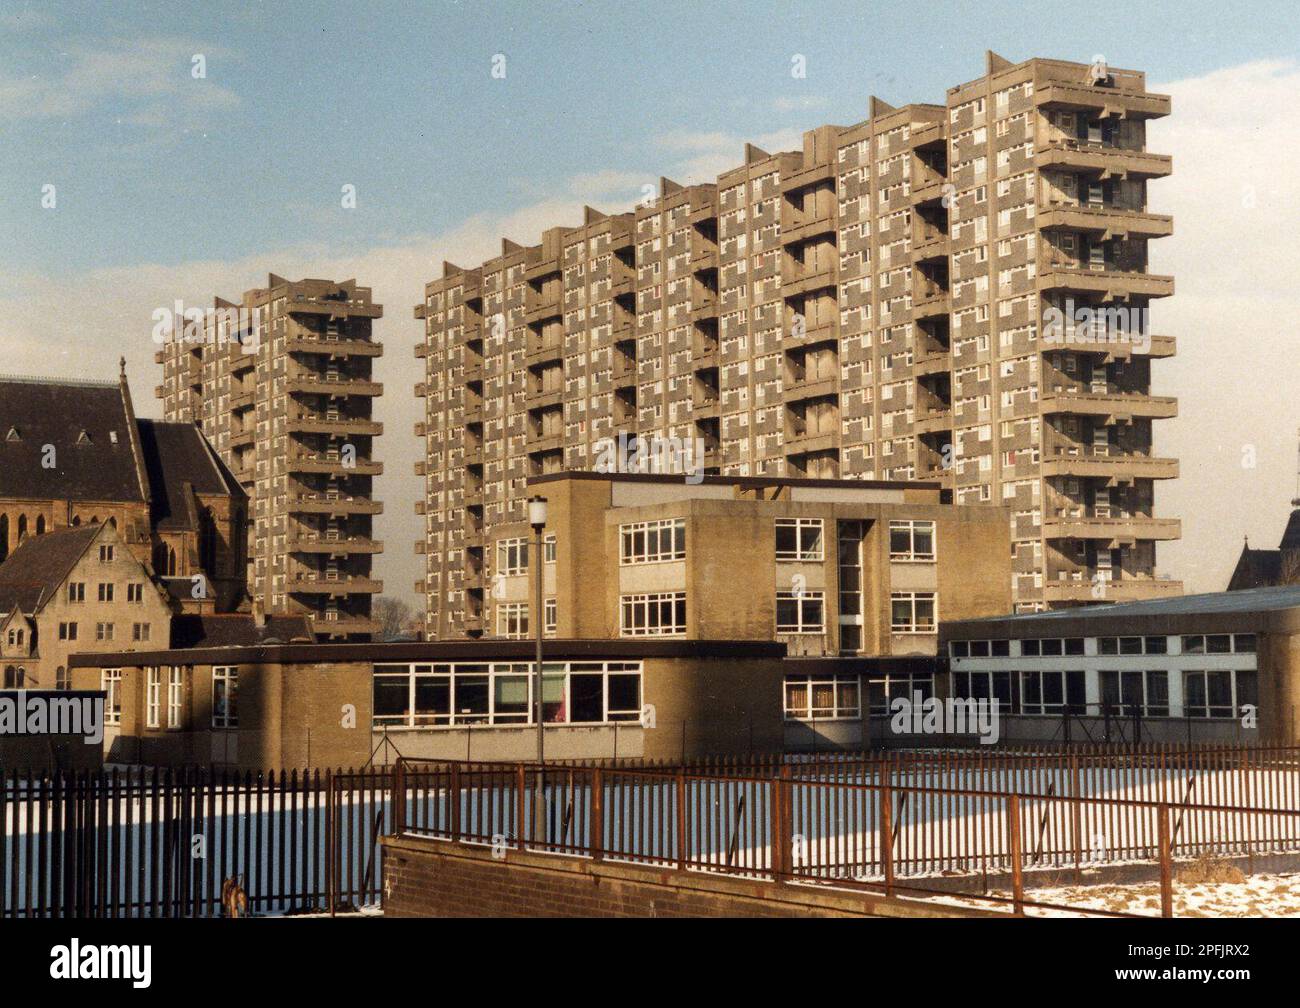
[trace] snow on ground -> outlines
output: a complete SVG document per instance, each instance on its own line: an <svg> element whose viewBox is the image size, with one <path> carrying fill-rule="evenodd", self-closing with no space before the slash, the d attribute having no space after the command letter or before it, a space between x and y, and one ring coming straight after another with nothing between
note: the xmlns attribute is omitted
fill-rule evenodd
<svg viewBox="0 0 1300 1008"><path fill-rule="evenodd" d="M1300 917L1300 874L1256 874L1237 881L1175 881L1173 888L1174 916L1193 918L1253 918ZM1130 884L1100 884L1042 887L1026 890L1026 899L1037 902L1157 917L1161 914L1159 883L1153 882ZM927 903L986 908L998 905L986 901L958 896L928 897ZM1039 917L1073 917L1089 915L1076 911L1026 907L1025 915ZM994 889L992 895L1010 898L1010 890Z"/></svg>

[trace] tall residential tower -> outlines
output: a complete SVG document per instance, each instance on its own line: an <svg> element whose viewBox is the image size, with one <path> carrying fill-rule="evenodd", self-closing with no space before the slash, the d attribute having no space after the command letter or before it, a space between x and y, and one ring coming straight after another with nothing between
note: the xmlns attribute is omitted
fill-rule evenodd
<svg viewBox="0 0 1300 1008"><path fill-rule="evenodd" d="M250 501L248 590L267 613L306 615L319 639L366 639L378 626L371 618L371 599L383 586L371 577L371 560L383 547L373 536L372 522L383 506L372 498L372 481L383 469L373 457L373 443L383 426L372 419L372 401L383 389L372 378L372 362L384 349L372 339L372 323L383 311L355 281L290 280L271 274L266 287L247 291L239 304L218 298L201 321L178 317L155 359L164 366L164 381L156 389L168 420L195 420L245 490Z"/></svg>
<svg viewBox="0 0 1300 1008"><path fill-rule="evenodd" d="M1155 544L1180 536L1179 521L1154 516L1154 483L1178 475L1178 462L1153 456L1152 421L1176 415L1175 399L1150 395L1151 360L1173 355L1174 340L1150 332L1145 311L1151 300L1173 294L1173 279L1147 272L1147 241L1172 233L1171 218L1147 210L1147 182L1170 174L1171 158L1146 152L1146 121L1169 114L1170 98L1147 92L1143 73L1039 58L1015 65L989 52L985 76L949 89L944 103L893 107L873 97L864 123L807 131L801 151L769 153L747 144L743 163L711 183L685 187L663 178L657 201L614 216L588 208L579 226L549 228L534 247L504 241L501 255L469 269L446 263L415 312L426 328L415 353L425 361L425 419L415 431L423 439L426 535L415 548L426 556L427 632L437 638L492 630L493 530L524 521L528 479L560 471L594 469L608 437L662 435L697 443L706 472L730 476L942 481L960 504L998 503L1011 509L1011 586L1018 610L1179 594L1182 586L1156 574Z"/></svg>

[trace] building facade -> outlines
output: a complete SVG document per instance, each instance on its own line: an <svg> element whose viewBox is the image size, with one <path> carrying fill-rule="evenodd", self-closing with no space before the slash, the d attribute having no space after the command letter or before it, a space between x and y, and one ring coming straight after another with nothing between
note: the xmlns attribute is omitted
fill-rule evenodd
<svg viewBox="0 0 1300 1008"><path fill-rule="evenodd" d="M934 655L939 620L1004 614L1010 610L1009 564L1010 538L1003 508L946 504L938 484L706 476L693 485L674 475L567 473L531 479L528 489L548 501L540 571L527 522L501 523L485 539L485 567L466 569L478 589L470 589L472 605L482 604L481 628L486 637L526 639L536 633L535 580L542 577L544 634L562 638L600 639L769 640L785 645L788 655L808 657Z"/></svg>
<svg viewBox="0 0 1300 1008"><path fill-rule="evenodd" d="M193 423L148 420L135 417L124 365L117 381L105 381L0 377L0 564L32 537L65 528L111 523L135 558L167 583L170 591L186 611L227 611L244 603L245 535L249 503L242 489Z"/></svg>
<svg viewBox="0 0 1300 1008"><path fill-rule="evenodd" d="M171 645L172 600L166 588L133 553L124 539L111 524L60 529L26 539L0 567L0 664L5 689L64 690L70 688L69 655L89 651L147 650Z"/></svg>
<svg viewBox="0 0 1300 1008"><path fill-rule="evenodd" d="M372 417L372 402L383 390L372 378L372 365L383 349L372 337L372 323L383 311L355 281L290 280L271 274L266 287L247 291L239 304L218 299L202 321L178 320L172 329L154 333L162 345L155 358L163 367L163 381L156 390L168 419L196 422L247 492L251 508L247 547L249 592L270 613L307 616L320 639L363 640L376 629L370 604L383 585L371 576L372 557L383 549L373 534L373 519L383 508L373 497L373 478L383 471L372 450L383 426Z"/></svg>
<svg viewBox="0 0 1300 1008"><path fill-rule="evenodd" d="M78 656L72 661L75 687L104 689L110 694L110 759L158 764L210 763L251 769L385 765L397 758L531 760L537 756L537 726L533 714L534 668L529 644L507 641L229 646ZM782 647L769 642L629 641L553 641L547 651L543 689L547 760L640 757L658 759L780 751L783 744L781 709Z"/></svg>
<svg viewBox="0 0 1300 1008"><path fill-rule="evenodd" d="M414 311L425 327L415 353L424 363L423 459L425 535L415 548L426 556L427 634L452 638L468 632L473 561L498 523L521 521L529 478L597 467L610 439L622 434L689 445L692 464L719 475L942 481L960 502L1008 506L1015 564L1007 576L1018 610L1179 594L1182 584L1157 576L1155 545L1180 535L1179 522L1154 516L1154 485L1177 474L1177 461L1153 456L1152 423L1176 414L1175 400L1151 395L1151 362L1174 353L1173 338L1152 333L1145 310L1173 290L1173 280L1147 271L1147 241L1172 233L1171 218L1147 212L1147 182L1170 174L1171 158L1146 152L1146 121L1170 113L1169 97L1147 92L1143 73L1038 58L1014 65L990 52L984 77L950 88L943 103L893 107L873 98L865 122L806 132L802 151L770 153L747 144L742 165L707 184L682 186L663 178L657 200L612 216L588 208L580 226L550 228L533 247L503 240L502 255L467 269L447 262Z"/></svg>
<svg viewBox="0 0 1300 1008"><path fill-rule="evenodd" d="M1300 587L1278 586L950 623L941 628L942 651L949 658L950 681L939 687L951 696L993 700L1003 714L1003 739L1034 740L1260 743L1294 745L1300 734L1296 714L1300 688Z"/></svg>

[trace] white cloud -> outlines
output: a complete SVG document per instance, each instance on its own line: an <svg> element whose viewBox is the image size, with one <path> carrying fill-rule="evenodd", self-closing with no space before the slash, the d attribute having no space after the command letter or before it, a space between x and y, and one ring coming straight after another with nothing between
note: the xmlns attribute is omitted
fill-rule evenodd
<svg viewBox="0 0 1300 1008"><path fill-rule="evenodd" d="M1153 331L1177 336L1179 349L1173 360L1153 362L1153 390L1180 397L1179 418L1155 424L1158 452L1182 458L1180 479L1156 485L1157 512L1183 519L1183 541L1158 547L1159 567L1185 581L1188 592L1223 589L1246 533L1255 547L1276 548L1294 489L1300 402L1295 393L1300 355L1296 326L1300 305L1292 247L1300 206L1300 67L1293 62L1257 62L1216 71L1202 77L1149 86L1172 95L1173 114L1152 124L1147 147L1174 156L1174 174L1150 185L1151 210L1174 215L1175 236L1151 242L1151 269L1175 276L1176 294L1153 307ZM1254 454L1255 468L1242 467Z"/></svg>
<svg viewBox="0 0 1300 1008"><path fill-rule="evenodd" d="M52 59L57 60L55 71L47 74L0 74L0 115L18 119L71 118L95 112L112 103L114 117L139 125L162 125L171 128L196 128L240 103L236 93L218 83L219 59L230 63L236 58L222 48L176 38L142 38L73 43ZM190 74L195 55L205 57L207 77L196 79Z"/></svg>

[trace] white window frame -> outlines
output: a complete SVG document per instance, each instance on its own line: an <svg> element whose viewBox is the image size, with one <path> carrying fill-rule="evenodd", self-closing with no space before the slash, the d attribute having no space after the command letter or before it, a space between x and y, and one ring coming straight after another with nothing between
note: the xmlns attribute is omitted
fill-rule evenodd
<svg viewBox="0 0 1300 1008"><path fill-rule="evenodd" d="M684 560L686 555L685 518L669 518L620 525L620 566L672 562ZM665 551L662 546L662 533L668 532L669 545ZM636 544L638 535L642 538L639 550Z"/></svg>
<svg viewBox="0 0 1300 1008"><path fill-rule="evenodd" d="M937 523L932 520L912 520L890 520L889 525L890 543L890 562L932 563L936 561L937 551ZM893 548L893 535L895 531L907 532L909 547L906 552L895 552ZM916 536L918 531L928 531L930 536L930 550L927 554L916 550Z"/></svg>
<svg viewBox="0 0 1300 1008"><path fill-rule="evenodd" d="M891 593L891 634L928 635L937 633L939 619L938 592L903 591ZM927 625L918 624L916 616L917 603L929 600L933 608L932 621ZM897 601L910 603L911 617L909 622L903 623L894 621L894 605Z"/></svg>
<svg viewBox="0 0 1300 1008"><path fill-rule="evenodd" d="M101 687L105 693L105 725L121 725L121 694L122 672L121 668L104 668L101 672Z"/></svg>
<svg viewBox="0 0 1300 1008"><path fill-rule="evenodd" d="M676 591L620 595L620 636L631 637L684 636L687 630L686 595L684 591ZM682 622L678 623L678 606L680 602ZM661 616L668 612L668 618L665 622ZM652 614L657 621L652 623Z"/></svg>
<svg viewBox="0 0 1300 1008"><path fill-rule="evenodd" d="M783 635L817 635L825 633L825 595L824 591L792 590L776 592L777 613L776 620L776 633ZM779 615L782 602L794 602L797 610L796 623L782 626ZM805 622L805 603L814 601L820 604L821 619L816 623Z"/></svg>
<svg viewBox="0 0 1300 1008"><path fill-rule="evenodd" d="M149 666L146 670L146 689L145 708L146 718L145 727L155 729L161 727L161 668L157 666Z"/></svg>
<svg viewBox="0 0 1300 1008"><path fill-rule="evenodd" d="M528 574L528 539L521 537L498 540L496 544L496 556L497 564L495 573L499 576L518 576Z"/></svg>
<svg viewBox="0 0 1300 1008"><path fill-rule="evenodd" d="M212 727L216 729L229 729L238 727L238 666L214 666L212 670ZM224 685L224 694L227 699L224 711L219 712L218 699L218 684Z"/></svg>
<svg viewBox="0 0 1300 1008"><path fill-rule="evenodd" d="M789 721L856 721L862 718L862 683L860 674L808 675L786 675L783 686L783 698L784 720ZM828 707L813 707L814 690L818 687L828 687L832 690L832 705ZM853 685L857 703L851 705L840 705L840 686ZM801 687L806 688L805 701L802 706L791 706L791 687Z"/></svg>
<svg viewBox="0 0 1300 1008"><path fill-rule="evenodd" d="M180 666L170 666L168 674L168 696L167 702L168 712L168 728L182 728L184 687L184 668Z"/></svg>
<svg viewBox="0 0 1300 1008"><path fill-rule="evenodd" d="M775 556L777 562L823 562L825 554L825 538L824 521L820 518L776 518L774 524L774 545L776 536L775 529L782 528L795 528L795 547L793 551L776 549ZM804 542L804 530L817 529L817 549L806 548Z"/></svg>

